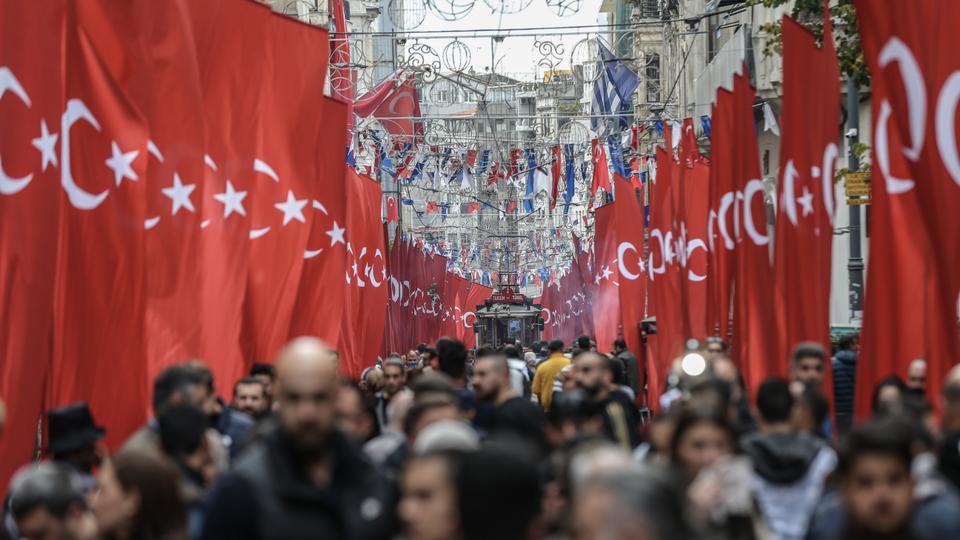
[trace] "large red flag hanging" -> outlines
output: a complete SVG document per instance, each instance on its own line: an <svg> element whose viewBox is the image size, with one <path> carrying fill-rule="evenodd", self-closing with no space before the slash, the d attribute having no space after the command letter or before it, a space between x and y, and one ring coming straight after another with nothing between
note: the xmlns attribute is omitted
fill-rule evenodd
<svg viewBox="0 0 960 540"><path fill-rule="evenodd" d="M137 3L140 36L149 55L149 83L138 90L135 96L144 112L150 131L147 160L146 277L146 305L145 326L147 380L143 381L146 388L159 372L170 365L202 354L203 312L195 307L202 288L202 268L199 264L202 231L200 210L203 198L209 196L203 184L205 136L203 97L194 39L185 2L178 0L161 5L154 3Z"/></svg>
<svg viewBox="0 0 960 540"><path fill-rule="evenodd" d="M269 59L260 110L262 131L255 157L248 162L254 174L254 182L245 201L250 218L248 270L241 343L247 365L273 358L288 340L310 233L310 221L317 216L329 193L316 181L321 165L316 162L316 149L320 144L338 145L329 135L346 129L345 124L333 124L323 116L323 102L315 96L326 75L329 41L327 31L278 15L271 15L268 20L267 46ZM312 50L317 54L284 54L292 50Z"/></svg>
<svg viewBox="0 0 960 540"><path fill-rule="evenodd" d="M616 202L598 208L595 215L596 219L592 291L592 311L597 349L606 352L611 350L613 342L620 334L619 271L617 263L618 249L614 206Z"/></svg>
<svg viewBox="0 0 960 540"><path fill-rule="evenodd" d="M960 58L946 52L957 49L956 21L960 18L960 3L923 0L907 3L891 3L857 0L856 5L864 52L872 74L873 166L870 257L861 356L870 360L857 362L857 414L869 413L870 389L877 380L891 373L904 376L910 360L924 357L928 363L929 398L936 404L944 373L956 362L960 343L957 327L957 301L960 290L960 211L960 159L957 142L957 108L960 97Z"/></svg>
<svg viewBox="0 0 960 540"><path fill-rule="evenodd" d="M742 201L737 203L740 213L740 226L738 231L737 268L735 279L734 337L731 348L752 394L766 377L786 374L786 360L776 357L775 325L773 303L773 279L771 269L765 207L762 191L758 149L752 109L755 93L744 74L734 76L733 108L734 139L737 143L733 163L734 181L738 192L743 194Z"/></svg>
<svg viewBox="0 0 960 540"><path fill-rule="evenodd" d="M696 158L691 161L681 161L678 165L679 172L678 201L679 230L674 232L678 237L677 255L680 262L681 297L685 307L683 325L686 337L702 341L712 333L708 330L707 317L707 292L708 256L707 243L709 207L709 166ZM697 155L687 150L688 155Z"/></svg>
<svg viewBox="0 0 960 540"><path fill-rule="evenodd" d="M780 202L775 247L776 298L779 344L777 358L784 363L797 342L813 341L830 351L829 297L830 293L834 203L833 176L838 150L840 91L840 73L833 42L829 12L824 17L824 47L818 48L815 36L791 18L783 17L784 91L782 122L781 168L778 189ZM762 197L762 187L758 181L745 188L744 197ZM832 376L826 366L824 395L831 396ZM744 220L744 233L751 235L750 222ZM809 80L817 80L818 84L811 86Z"/></svg>
<svg viewBox="0 0 960 540"><path fill-rule="evenodd" d="M60 124L60 177L64 191L60 203L60 223L53 305L53 347L48 404L55 407L79 400L87 400L98 421L107 427L107 443L114 447L146 420L146 371L144 338L146 182L147 129L130 93L145 81L147 62L139 45L134 3L118 1L68 3L64 49L66 105Z"/></svg>
<svg viewBox="0 0 960 540"><path fill-rule="evenodd" d="M615 174L615 188L618 194L614 207L614 223L617 245L616 257L619 280L619 301L623 335L629 350L635 354L643 354L643 342L641 337L640 324L645 315L646 297L646 264L644 258L644 239L642 194L635 190L625 178ZM640 389L645 386L644 365L639 365L640 373L630 374L631 380L640 380ZM654 372L652 376L661 378L663 374Z"/></svg>
<svg viewBox="0 0 960 540"><path fill-rule="evenodd" d="M648 357L648 404L654 408L659 408L659 400L665 375L675 359L682 353L686 336L683 327L682 305L678 300L681 296L681 274L677 259L677 244L674 228L676 214L674 204L676 198L673 192L678 184L674 177L679 171L670 153L662 148L657 147L657 173L652 185L647 264L649 279L649 312L657 318L657 334L648 337L649 352Z"/></svg>
<svg viewBox="0 0 960 540"><path fill-rule="evenodd" d="M493 295L493 289L477 283L472 283L468 289L464 304L461 307L463 312L462 319L462 323L465 328L465 332L464 341L467 347L477 346L477 336L473 329L473 325L476 320L476 313L477 306L481 305Z"/></svg>
<svg viewBox="0 0 960 540"><path fill-rule="evenodd" d="M262 45L267 41L269 14L262 5L226 0L212 0L208 2L188 2L203 92L206 148L205 155L204 197L197 209L201 216L201 241L202 292L197 304L203 318L203 344L200 356L212 369L216 381L223 385L234 381L244 373L244 360L240 345L243 309L249 261L250 201L246 200L256 181L252 164L257 155L257 135L261 128L261 89L266 68L266 48ZM247 73L242 85L236 79L236 73ZM228 55L222 54L224 50L236 51Z"/></svg>
<svg viewBox="0 0 960 540"><path fill-rule="evenodd" d="M30 460L44 403L44 387L47 382L51 347L53 284L61 190L59 167L63 158L57 151L64 100L61 68L65 2L53 1L41 3L0 2L0 124L4 125L0 132L0 315L0 393L9 411L0 449L0 484L5 486L12 472Z"/></svg>
<svg viewBox="0 0 960 540"><path fill-rule="evenodd" d="M358 378L364 368L374 363L382 341L386 318L386 305L388 296L387 267L380 210L382 194L379 184L368 177L357 174L352 168L347 168L346 175L347 209L347 265L344 276L347 287L344 315L341 321L341 334L339 344L341 358L340 371L351 378Z"/></svg>
<svg viewBox="0 0 960 540"><path fill-rule="evenodd" d="M322 128L326 134L316 141L315 156L318 175L315 181L321 197L311 204L312 218L307 246L303 252L304 262L290 330L290 337L309 335L319 337L334 347L340 340L340 323L343 312L346 308L345 288L347 218L346 205L346 166L342 147L330 142L340 140L338 131L346 125L347 105L330 98L321 98L324 120Z"/></svg>
<svg viewBox="0 0 960 540"><path fill-rule="evenodd" d="M709 179L709 208L707 226L707 243L709 251L709 270L707 274L707 322L708 332L729 342L732 304L732 286L736 269L736 227L738 220L733 168L735 151L734 134L733 97L731 91L721 88L717 92L717 101L712 111L711 161Z"/></svg>

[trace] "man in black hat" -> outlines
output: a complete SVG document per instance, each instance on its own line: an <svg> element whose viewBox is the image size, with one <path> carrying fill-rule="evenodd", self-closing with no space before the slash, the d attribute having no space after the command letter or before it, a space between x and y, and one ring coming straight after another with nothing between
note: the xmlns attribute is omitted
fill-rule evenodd
<svg viewBox="0 0 960 540"><path fill-rule="evenodd" d="M48 411L48 442L47 452L53 461L67 465L77 473L80 488L85 492L92 490L96 483L92 470L100 464L102 457L98 451L97 444L106 434L105 429L96 424L87 404L83 402L78 402Z"/></svg>

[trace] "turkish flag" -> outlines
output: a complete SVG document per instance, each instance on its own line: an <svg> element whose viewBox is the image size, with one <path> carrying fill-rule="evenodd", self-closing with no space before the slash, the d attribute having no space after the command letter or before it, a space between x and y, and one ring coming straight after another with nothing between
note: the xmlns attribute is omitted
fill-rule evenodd
<svg viewBox="0 0 960 540"><path fill-rule="evenodd" d="M603 143L598 139L594 138L592 141L593 179L591 189L591 196L595 196L598 189L603 189L607 194L612 193L610 175Z"/></svg>
<svg viewBox="0 0 960 540"><path fill-rule="evenodd" d="M347 286L345 307L341 323L341 333L338 348L341 355L340 371L346 376L357 380L364 368L371 364L376 357L382 341L386 320L386 305L388 297L387 268L385 241L380 215L382 193L378 183L348 167L346 171L347 257L344 278Z"/></svg>
<svg viewBox="0 0 960 540"><path fill-rule="evenodd" d="M473 348L477 346L477 336L473 329L473 325L476 320L476 309L492 296L493 289L475 282L470 284L462 307L462 324L465 330L463 341L468 348Z"/></svg>
<svg viewBox="0 0 960 540"><path fill-rule="evenodd" d="M659 408L659 399L663 389L664 379L673 362L683 351L685 339L683 309L681 297L681 272L679 267L674 227L676 215L675 202L677 198L674 192L679 184L678 175L679 169L668 151L657 147L657 174L651 188L651 211L649 224L648 257L647 265L649 278L649 311L657 319L657 334L648 337L649 352L648 403L652 408Z"/></svg>
<svg viewBox="0 0 960 540"><path fill-rule="evenodd" d="M386 199L386 214L387 222L399 222L399 214L396 197L388 196Z"/></svg>
<svg viewBox="0 0 960 540"><path fill-rule="evenodd" d="M335 347L340 340L341 316L347 308L345 278L347 251L347 235L349 231L346 208L346 176L348 168L343 157L343 148L338 144L330 142L340 140L338 132L346 125L347 105L330 98L321 98L323 127L327 134L317 139L315 148L317 173L316 188L321 196L317 199L318 205L310 204L313 210L307 246L303 253L304 261L290 327L290 337L309 335L318 337ZM330 309L316 309L320 305L330 306Z"/></svg>
<svg viewBox="0 0 960 540"><path fill-rule="evenodd" d="M678 173L677 212L679 220L679 230L673 231L678 242L677 254L680 264L680 272L679 279L683 309L683 326L685 337L703 341L709 334L707 320L707 287L708 261L709 255L707 245L709 206L709 187L710 167L697 158L688 165L684 160L674 168Z"/></svg>
<svg viewBox="0 0 960 540"><path fill-rule="evenodd" d="M595 215L596 230L594 250L592 312L597 347L599 351L611 351L613 341L620 335L619 279L617 230L616 229L614 203L599 207Z"/></svg>
<svg viewBox="0 0 960 540"><path fill-rule="evenodd" d="M143 384L147 390L161 370L189 358L203 356L204 316L196 304L202 292L201 242L202 200L209 196L204 185L204 154L205 142L204 107L196 45L185 1L177 0L162 5L150 2L137 4L140 36L149 55L149 82L134 95L146 118L151 133L148 147L146 185L147 196L146 239L146 303L145 328L147 377Z"/></svg>
<svg viewBox="0 0 960 540"><path fill-rule="evenodd" d="M315 180L319 173L315 149L322 144L334 144L346 127L340 118L323 118L324 105L316 96L317 89L322 87L327 68L329 38L326 30L302 24L288 17L272 14L268 19L267 46L269 75L264 79L260 112L262 131L256 155L249 163L255 177L248 197L250 219L248 268L241 344L247 365L275 357L289 339L291 323L310 233L309 221L326 207L325 198L330 195ZM283 54L293 50L312 50L317 54L303 55Z"/></svg>
<svg viewBox="0 0 960 540"><path fill-rule="evenodd" d="M752 109L755 93L745 75L735 75L734 80L734 106L733 113L735 150L733 168L733 177L737 192L743 194L742 201L737 202L740 218L740 244L736 251L737 263L734 286L736 292L734 314L734 335L731 348L743 374L751 396L767 377L786 375L786 360L777 358L773 298L773 280L766 220L765 204L763 199L758 147Z"/></svg>
<svg viewBox="0 0 960 540"><path fill-rule="evenodd" d="M146 192L147 126L132 94L144 85L148 63L140 46L135 4L118 0L99 2L70 2L67 7L64 68L67 102L60 124L60 175L64 193L60 200L59 237L53 299L53 344L48 405L54 407L81 400L87 401L98 422L107 427L107 444L117 446L146 419L146 354L144 333L146 254L145 224L148 197Z"/></svg>
<svg viewBox="0 0 960 540"><path fill-rule="evenodd" d="M817 342L828 352L831 346L829 312L834 207L834 169L837 156L840 97L840 71L833 43L829 13L824 13L825 35L822 48L818 47L816 37L801 24L788 17L783 17L784 96L781 120L782 130L780 179L778 183L779 211L775 245L775 281L779 346L778 358L785 362L796 344L803 341ZM757 180L745 188L744 197L762 198L762 184ZM831 397L832 377L826 365L824 394ZM747 237L753 237L752 222L745 220L743 226ZM818 84L811 86L809 80L817 80Z"/></svg>
<svg viewBox="0 0 960 540"><path fill-rule="evenodd" d="M732 287L736 271L737 225L738 210L736 204L736 190L734 184L734 153L736 148L734 136L733 94L729 91L720 87L717 92L717 100L712 108L711 159L709 178L709 207L707 226L707 244L709 252L707 279L707 330L729 342L731 337Z"/></svg>
<svg viewBox="0 0 960 540"><path fill-rule="evenodd" d="M696 135L693 125L693 119L688 117L683 119L682 126L682 135L679 144L679 152L680 162L687 167L691 167L693 163L699 160L699 152Z"/></svg>
<svg viewBox="0 0 960 540"><path fill-rule="evenodd" d="M51 351L53 284L60 213L62 155L57 150L64 101L62 35L66 15L65 2L1 2L0 7L0 128L0 315L0 392L8 411L0 452L0 485L6 485L11 473L30 460L36 438L37 422L44 410L44 389L48 381ZM95 410L96 419L100 420L99 410Z"/></svg>
<svg viewBox="0 0 960 540"><path fill-rule="evenodd" d="M388 133L396 140L408 140L413 138L415 134L414 118L420 118L420 107L412 74L402 82L398 82L397 76L389 77L368 93L358 99L354 106L354 112L361 117L374 116Z"/></svg>
<svg viewBox="0 0 960 540"><path fill-rule="evenodd" d="M616 231L617 245L616 256L619 279L619 302L623 333L628 349L635 354L642 354L644 349L640 331L640 324L645 315L646 297L646 263L644 259L644 236L642 194L636 191L625 178L615 174L615 188L619 195L614 204L614 226ZM645 372L630 374L633 380L641 381L640 389L645 383ZM662 378L663 374L654 371L650 375L656 378ZM644 366L638 366L642 371ZM637 396L641 401L643 396Z"/></svg>
<svg viewBox="0 0 960 540"><path fill-rule="evenodd" d="M188 2L203 93L206 150L202 202L197 208L202 217L200 239L202 292L196 305L203 318L202 351L200 356L209 366L220 385L229 385L245 373L245 362L240 346L244 301L249 262L250 202L247 198L256 180L252 164L258 156L257 134L261 132L261 107L266 61L269 12L257 4L225 0L212 0L208 2ZM236 75L240 72L246 73L243 84L237 84ZM223 50L235 50L236 54L224 55Z"/></svg>
<svg viewBox="0 0 960 540"><path fill-rule="evenodd" d="M861 355L870 362L857 362L857 412L861 417L869 412L870 390L877 380L893 372L903 377L912 358L925 358L928 363L928 399L937 404L943 377L956 361L960 343L957 325L957 302L960 291L960 212L960 159L957 142L957 106L960 95L960 58L949 52L957 48L956 22L960 16L960 3L919 0L908 4L856 1L857 15L864 53L872 75L873 158L872 205L870 216L870 259L881 263L869 264Z"/></svg>

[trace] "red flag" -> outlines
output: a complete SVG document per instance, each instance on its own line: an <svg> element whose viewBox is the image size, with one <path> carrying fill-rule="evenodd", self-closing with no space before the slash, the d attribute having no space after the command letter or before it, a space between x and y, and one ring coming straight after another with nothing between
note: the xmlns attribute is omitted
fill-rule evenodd
<svg viewBox="0 0 960 540"><path fill-rule="evenodd" d="M957 301L960 290L960 212L960 158L957 143L957 111L960 59L946 51L955 51L958 39L955 22L960 16L960 3L920 0L906 4L856 1L864 53L872 75L873 159L870 259L881 263L869 265L861 356L870 362L857 362L857 414L864 415L869 409L869 391L878 379L892 373L904 376L910 360L924 357L928 363L929 399L937 404L943 377L956 361L960 343L957 326Z"/></svg>
<svg viewBox="0 0 960 540"><path fill-rule="evenodd" d="M430 213L437 213L440 211L440 207L438 203L433 201L428 201L425 207L425 213L429 214Z"/></svg>
<svg viewBox="0 0 960 540"><path fill-rule="evenodd" d="M137 4L141 38L149 54L150 82L136 92L135 96L146 117L150 131L147 160L146 305L145 328L147 377L144 383L146 389L163 368L190 358L202 357L203 349L204 317L196 302L202 293L201 238L202 206L204 198L209 197L203 182L205 137L203 98L195 42L186 4L179 0L162 5L147 2Z"/></svg>
<svg viewBox="0 0 960 540"><path fill-rule="evenodd" d="M598 351L610 351L613 342L620 334L619 277L618 258L618 248L614 203L598 208L595 215L596 221L592 290L592 315Z"/></svg>
<svg viewBox="0 0 960 540"><path fill-rule="evenodd" d="M679 172L677 215L679 219L679 229L674 232L678 240L677 255L680 265L681 298L683 306L683 326L685 337L703 341L709 334L707 320L707 288L708 260L709 256L707 245L709 206L709 166L695 160L691 168L683 162L676 168Z"/></svg>
<svg viewBox="0 0 960 540"><path fill-rule="evenodd" d="M741 224L737 232L741 243L736 251L737 269L735 280L734 338L731 347L752 395L763 380L770 376L786 374L786 361L776 357L775 322L773 304L773 282L763 197L752 196L761 177L758 149L752 109L755 93L745 75L736 75L734 79L734 107L733 112L735 151L733 173L737 191L744 194L742 202L737 202Z"/></svg>
<svg viewBox="0 0 960 540"><path fill-rule="evenodd" d="M306 335L318 336L334 347L340 341L340 323L343 309L316 309L317 305L346 306L344 278L347 256L347 217L346 180L347 168L343 155L343 147L329 142L339 140L339 132L346 124L347 106L333 99L322 98L322 128L327 133L316 140L316 169L319 175L316 188L322 196L309 206L313 209L307 246L303 253L304 261L290 331L290 337Z"/></svg>
<svg viewBox="0 0 960 540"><path fill-rule="evenodd" d="M499 162L493 162L490 167L490 171L487 180L487 185L495 185L499 177Z"/></svg>
<svg viewBox="0 0 960 540"><path fill-rule="evenodd" d="M59 225L60 171L63 156L57 152L64 102L62 71L62 34L66 15L64 2L2 2L0 6L0 120L0 224L0 314L0 392L8 411L0 452L0 485L7 485L10 476L17 468L30 461L35 442L38 422L44 409L44 388L48 381L51 351L53 283ZM97 420L101 419L99 410L93 410Z"/></svg>
<svg viewBox="0 0 960 540"><path fill-rule="evenodd" d="M53 350L48 405L58 406L80 400L87 401L98 422L106 426L108 444L115 447L146 420L147 404L144 334L145 290L145 243L146 195L147 129L131 93L145 82L147 62L139 45L134 3L115 1L68 3L64 52L66 95L70 97L61 120L61 183L65 191L61 199L54 302Z"/></svg>
<svg viewBox="0 0 960 540"><path fill-rule="evenodd" d="M732 286L736 269L736 229L738 213L733 169L735 148L734 135L733 97L731 91L721 88L717 92L717 101L712 110L711 163L709 181L709 208L707 228L707 242L710 253L707 277L707 324L709 332L729 342L731 336L730 327L732 308Z"/></svg>
<svg viewBox="0 0 960 540"><path fill-rule="evenodd" d="M615 186L618 196L614 204L614 223L617 240L616 256L619 279L619 302L623 333L628 349L635 354L642 354L644 349L640 329L640 323L645 315L646 293L646 264L644 260L644 252L643 207L639 195L623 177L615 175ZM635 380L639 380L641 389L646 384L644 366L638 366L642 372L629 375ZM652 370L651 376L661 380L665 374ZM637 396L641 401L643 396Z"/></svg>
<svg viewBox="0 0 960 540"><path fill-rule="evenodd" d="M479 211L480 209L480 203L478 202L472 202L467 204L467 213L475 213Z"/></svg>
<svg viewBox="0 0 960 540"><path fill-rule="evenodd" d="M509 200L507 205L506 212L508 214L512 214L516 213L517 207L517 201L514 199L510 199L512 200Z"/></svg>
<svg viewBox="0 0 960 540"><path fill-rule="evenodd" d="M559 145L554 145L552 149L553 156L552 171L551 203L551 208L555 208L559 197L558 190L559 182L561 178L562 162L562 153Z"/></svg>
<svg viewBox="0 0 960 540"><path fill-rule="evenodd" d="M467 163L471 168L475 166L478 151L476 149L472 148L467 151L466 159Z"/></svg>
<svg viewBox="0 0 960 540"><path fill-rule="evenodd" d="M341 354L340 372L356 380L365 367L369 366L376 357L382 341L386 320L385 306L388 298L387 265L382 225L380 219L380 208L382 193L378 183L367 177L356 174L349 166L346 171L347 207L347 257L345 275L347 287L346 300L341 321L341 335L338 349Z"/></svg>
<svg viewBox="0 0 960 540"><path fill-rule="evenodd" d="M250 219L250 258L244 306L244 324L241 342L247 364L273 358L289 339L290 327L310 232L308 219L313 219L319 210L312 203L317 200L322 207L327 194L313 180L318 175L315 144L331 144L325 133L346 130L345 124L332 125L322 116L323 106L313 93L322 86L327 67L329 38L326 31L279 15L269 17L267 42L270 76L265 79L261 109L263 132L255 158L249 161L255 175L248 198ZM292 55L279 52L292 50L314 50L316 55Z"/></svg>
<svg viewBox="0 0 960 540"><path fill-rule="evenodd" d="M659 400L664 379L674 360L683 350L685 338L681 308L681 286L674 226L675 221L674 192L678 183L674 178L678 170L667 151L657 147L657 173L652 185L648 249L649 297L649 312L657 318L657 334L650 336L648 340L649 347L648 362L649 369L648 386L649 405L659 409Z"/></svg>
<svg viewBox="0 0 960 540"><path fill-rule="evenodd" d="M832 36L829 12L824 17L824 47L818 48L815 36L791 18L783 17L784 89L780 180L778 184L779 211L775 245L775 260L778 333L780 337L778 358L785 362L796 343L804 341L818 342L825 350L830 351L830 327L829 314L834 203L833 177L838 150L838 135L840 96L840 73ZM756 181L745 189L743 198L762 197L762 183ZM826 366L824 395L831 396L832 380L828 365ZM744 221L743 227L747 237L754 234L751 221ZM809 85L810 80L818 80L818 85Z"/></svg>
<svg viewBox="0 0 960 540"><path fill-rule="evenodd" d="M592 141L593 173L593 179L591 189L591 196L595 196L597 189L603 189L607 193L612 193L610 175L608 168L606 156L603 143L595 138Z"/></svg>
<svg viewBox="0 0 960 540"><path fill-rule="evenodd" d="M388 196L386 199L386 214L387 222L399 222L399 214L396 197Z"/></svg>
<svg viewBox="0 0 960 540"><path fill-rule="evenodd" d="M354 105L354 112L361 117L373 116L378 119L386 131L396 139L403 140L414 138L415 133L414 118L420 118L420 108L413 77L412 75L398 85L396 78L392 77L385 80L376 88L369 93L361 97Z"/></svg>
<svg viewBox="0 0 960 540"><path fill-rule="evenodd" d="M188 2L203 93L206 149L205 154L204 196L197 210L202 215L200 241L202 277L202 293L197 306L203 317L202 351L200 355L209 365L220 384L228 384L244 374L244 360L240 347L240 337L249 258L249 201L244 200L254 185L253 160L258 152L256 134L260 132L261 88L266 68L266 48L268 12L256 4L215 0L208 2ZM243 86L236 84L235 73L250 69ZM233 55L223 55L224 50L244 51ZM252 48L251 43L262 44Z"/></svg>
<svg viewBox="0 0 960 540"><path fill-rule="evenodd" d="M690 168L693 163L699 160L699 151L692 118L687 117L682 121L682 134L680 144L679 154L681 163Z"/></svg>

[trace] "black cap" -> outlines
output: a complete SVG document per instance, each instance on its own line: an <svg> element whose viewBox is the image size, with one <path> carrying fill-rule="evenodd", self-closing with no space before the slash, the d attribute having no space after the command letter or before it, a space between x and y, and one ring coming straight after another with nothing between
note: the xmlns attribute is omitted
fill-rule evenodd
<svg viewBox="0 0 960 540"><path fill-rule="evenodd" d="M106 433L104 428L96 425L87 404L83 402L78 402L48 411L48 425L49 441L47 452L53 454L60 454L75 451L94 446Z"/></svg>

